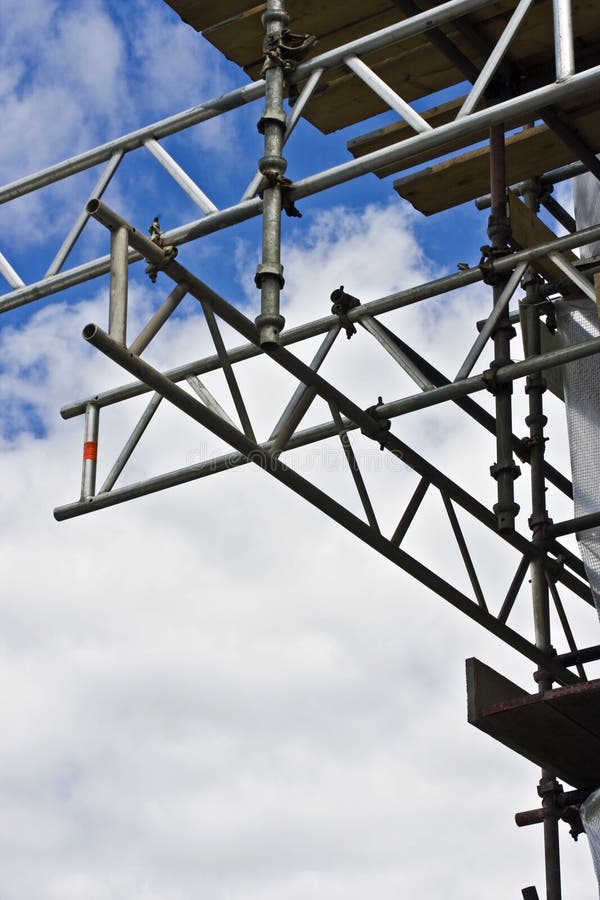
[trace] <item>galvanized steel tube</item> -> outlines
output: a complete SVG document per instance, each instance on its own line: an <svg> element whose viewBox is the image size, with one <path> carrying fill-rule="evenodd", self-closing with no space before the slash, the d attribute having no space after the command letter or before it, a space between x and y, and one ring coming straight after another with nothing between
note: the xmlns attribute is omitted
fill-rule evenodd
<svg viewBox="0 0 600 900"><path fill-rule="evenodd" d="M283 108L284 73L280 50L282 34L289 21L282 0L267 0L267 9L261 18L266 31L265 44L265 110L258 126L264 135L264 153L259 162L259 170L264 180L262 217L262 259L257 271L255 281L261 292L261 311L256 320L261 348L278 347L280 334L285 321L280 312L280 293L284 283L281 261L281 235L282 181L287 165L282 155L286 118Z"/></svg>
<svg viewBox="0 0 600 900"><path fill-rule="evenodd" d="M177 307L187 292L186 283L181 283L176 285L164 302L154 314L135 339L130 346L130 350L139 356L149 344Z"/></svg>
<svg viewBox="0 0 600 900"><path fill-rule="evenodd" d="M109 335L125 346L126 340L128 289L128 230L124 227L120 226L111 230L110 275L109 302Z"/></svg>
<svg viewBox="0 0 600 900"><path fill-rule="evenodd" d="M86 410L84 425L84 436L82 460L81 493L81 500L87 500L95 495L99 424L99 409L94 403L88 403Z"/></svg>
<svg viewBox="0 0 600 900"><path fill-rule="evenodd" d="M571 77L575 72L575 62L572 11L571 0L553 0L554 37L556 74L557 81L562 81Z"/></svg>
<svg viewBox="0 0 600 900"><path fill-rule="evenodd" d="M84 206L56 254L45 275L46 279L59 273L89 219L89 214ZM124 155L124 151L118 150L111 157L90 194L88 199L101 198L117 170Z"/></svg>

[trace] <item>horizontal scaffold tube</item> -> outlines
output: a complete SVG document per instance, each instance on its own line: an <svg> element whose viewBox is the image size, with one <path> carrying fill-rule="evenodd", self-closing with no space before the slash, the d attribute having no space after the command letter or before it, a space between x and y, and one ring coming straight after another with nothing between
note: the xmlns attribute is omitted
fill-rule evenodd
<svg viewBox="0 0 600 900"><path fill-rule="evenodd" d="M379 315L468 286L482 280L483 274L479 266L400 291L366 303L349 311L348 316L351 321L357 321L363 316ZM502 258L495 263L495 270L500 274L509 272L522 261L536 259L547 254L550 250L561 251L584 245L600 238L600 224L583 230ZM100 408L148 392L149 388L138 382L109 390L87 398L64 405L61 409L61 416L66 419L84 414L88 402L94 401ZM338 322L337 316L328 316L285 331L281 336L281 345L288 345L325 333ZM221 368L217 355L201 359L170 370L166 374L174 382L180 381L192 374L200 375ZM261 349L251 342L228 351L230 363L237 363L260 355Z"/></svg>
<svg viewBox="0 0 600 900"><path fill-rule="evenodd" d="M262 97L265 92L265 80L261 79L220 96L119 137L33 174L17 180L0 188L0 205L108 160L114 152L121 150L128 151L139 148L149 139L156 140L181 131ZM338 65L348 53L364 53L385 47L478 9L492 4L496 0L450 0L433 10L426 11L388 27L377 31L315 57L298 67L291 80L297 82L306 78L314 70L331 68Z"/></svg>
<svg viewBox="0 0 600 900"><path fill-rule="evenodd" d="M529 92L521 96L474 113L461 119L407 139L296 182L290 188L290 198L297 200L310 196L328 188L345 183L392 162L407 159L425 149L442 148L448 141L474 133L483 127L501 122L508 116L533 111L541 106L550 104L600 86L600 65L558 84L553 83ZM104 257L26 287L17 289L0 298L0 312L7 311L106 273L109 267L109 257ZM253 198L164 233L164 243L179 245L258 215L262 209L260 198ZM564 245L565 249L581 245L574 235L576 242ZM135 254L130 254L130 262L138 258ZM563 249L563 245L556 245L555 250Z"/></svg>

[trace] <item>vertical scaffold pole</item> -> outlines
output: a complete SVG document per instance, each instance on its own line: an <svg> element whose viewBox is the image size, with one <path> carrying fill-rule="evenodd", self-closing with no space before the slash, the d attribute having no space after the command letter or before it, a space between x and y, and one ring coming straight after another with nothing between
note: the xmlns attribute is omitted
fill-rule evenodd
<svg viewBox="0 0 600 900"><path fill-rule="evenodd" d="M516 516L520 507L514 502L514 480L520 475L520 468L514 463L512 447L512 383L494 385L497 426L496 438L497 460L490 470L498 485L498 502L494 506L499 534L508 534L514 531ZM506 281L493 273L493 260L505 253L510 236L510 229L507 212L504 124L490 127L490 164L491 210L488 223L488 236L491 242L490 255L494 305L501 300ZM494 359L492 363L492 371L510 363L510 341L515 332L510 322L508 306L498 320L494 333Z"/></svg>
<svg viewBox="0 0 600 900"><path fill-rule="evenodd" d="M109 314L109 335L124 346L126 343L127 303L128 295L128 233L126 228L118 227L111 230L110 265Z"/></svg>
<svg viewBox="0 0 600 900"><path fill-rule="evenodd" d="M544 427L548 423L543 408L543 395L547 387L542 371L527 377L528 413L526 423L529 429L529 453L531 488L531 514L529 523L532 533L532 540L541 553L530 563L533 614L536 645L547 655L552 654L548 582L546 575L546 561L548 546L548 527L550 523L547 510L544 466L545 442ZM556 798L560 788L552 773L542 769L538 791L545 811L544 822L544 843L546 894L547 900L562 900L558 818L556 811ZM526 344L525 349L527 357L538 355L541 351L540 292L540 280L534 270L529 268L523 280L526 295L524 309ZM537 675L539 692L552 689L552 679L547 672L539 671ZM533 184L532 189L523 193L527 206L535 213L539 207Z"/></svg>
<svg viewBox="0 0 600 900"><path fill-rule="evenodd" d="M571 77L575 72L575 62L572 9L571 0L553 0L553 10L554 32L556 77L557 81L563 81Z"/></svg>
<svg viewBox="0 0 600 900"><path fill-rule="evenodd" d="M99 407L92 403L88 403L86 408L84 430L81 488L81 500L87 499L95 496L98 439L99 429Z"/></svg>
<svg viewBox="0 0 600 900"><path fill-rule="evenodd" d="M257 287L261 290L261 312L256 321L261 347L272 348L279 345L279 336L285 322L280 313L280 293L284 283L280 254L281 240L281 213L282 207L281 186L287 163L282 155L286 118L283 108L284 73L280 51L281 36L288 24L289 20L284 8L284 0L268 0L267 9L261 18L265 29L265 110L258 126L264 137L264 155L259 161L259 170L263 177L262 260L258 267L255 279Z"/></svg>

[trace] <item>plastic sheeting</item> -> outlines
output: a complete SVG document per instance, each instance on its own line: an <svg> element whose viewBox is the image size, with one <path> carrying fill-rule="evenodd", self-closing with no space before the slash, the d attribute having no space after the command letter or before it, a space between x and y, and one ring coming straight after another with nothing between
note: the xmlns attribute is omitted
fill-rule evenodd
<svg viewBox="0 0 600 900"><path fill-rule="evenodd" d="M600 788L590 795L580 808L580 813L582 821L588 840L591 851L600 892Z"/></svg>
<svg viewBox="0 0 600 900"><path fill-rule="evenodd" d="M574 515L579 516L597 512L600 508L600 362L598 354L563 365L563 380L574 494ZM600 336L597 305L586 296L577 299L556 302L557 324L561 343L566 346ZM580 533L577 538L598 613L600 618L600 527Z"/></svg>

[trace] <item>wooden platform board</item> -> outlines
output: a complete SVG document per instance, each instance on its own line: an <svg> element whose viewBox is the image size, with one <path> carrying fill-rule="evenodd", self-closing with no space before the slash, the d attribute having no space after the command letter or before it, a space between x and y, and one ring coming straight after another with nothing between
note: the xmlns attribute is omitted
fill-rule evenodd
<svg viewBox="0 0 600 900"><path fill-rule="evenodd" d="M227 57L242 67L254 79L259 77L262 61L263 27L260 20L267 3L255 4L229 0L216 4L206 0L165 0L184 20L198 30ZM391 0L287 0L286 7L290 17L292 31L317 35L318 44L311 53L315 55L402 20L404 16ZM396 45L364 55L364 60L395 90L409 102L459 83L464 78L429 41L424 34ZM320 92L313 97L306 111L306 118L322 131L327 133L368 118L386 110L386 105L355 76L339 66L324 74ZM530 10L509 52L528 74L547 71L553 63L552 0L541 0ZM515 6L515 0L496 0L488 6L468 16L468 20L493 47ZM579 46L584 47L595 34L600 41L600 18L597 14L597 0L574 0L574 27ZM441 29L479 69L484 62L451 24ZM422 10L440 5L441 0L418 0Z"/></svg>
<svg viewBox="0 0 600 900"><path fill-rule="evenodd" d="M513 192L509 190L509 211L511 231L511 241L517 249L524 249L552 241L557 240L557 235L529 209L523 201ZM553 262L547 258L540 258L532 262L532 266L548 281L559 280L565 277L563 271ZM572 250L566 250L562 255L568 262L575 263L578 259Z"/></svg>
<svg viewBox="0 0 600 900"><path fill-rule="evenodd" d="M394 188L401 197L407 200L418 210L427 215L451 208L476 198L489 192L489 149L487 145L449 159L395 181ZM541 175L554 168L562 166L577 160L575 152L561 141L547 125L541 124L521 131L508 137L506 143L506 160L507 182L513 184L525 179ZM575 130L594 153L600 152L600 117L598 113L598 101L587 97L559 109L561 118L568 123L571 130ZM406 167L413 164L408 159Z"/></svg>
<svg viewBox="0 0 600 900"><path fill-rule="evenodd" d="M475 658L466 660L468 708L468 721L535 764L545 768L568 784L578 788L600 786L600 679L537 694L530 694Z"/></svg>
<svg viewBox="0 0 600 900"><path fill-rule="evenodd" d="M348 150L357 158L405 139L414 136L414 131L404 120L390 124L367 134L351 140L347 144ZM422 117L434 128L452 122L467 96L463 96L434 107L421 113ZM405 169L427 162L440 156L440 150L436 148L420 152L409 159L387 165L375 170L374 174L381 178ZM458 138L444 145L444 154L452 153L488 139L489 129L484 128L470 136ZM529 123L532 114L521 115L505 121L506 130L511 130Z"/></svg>

